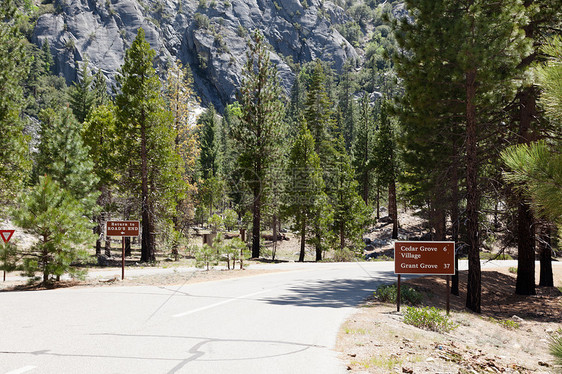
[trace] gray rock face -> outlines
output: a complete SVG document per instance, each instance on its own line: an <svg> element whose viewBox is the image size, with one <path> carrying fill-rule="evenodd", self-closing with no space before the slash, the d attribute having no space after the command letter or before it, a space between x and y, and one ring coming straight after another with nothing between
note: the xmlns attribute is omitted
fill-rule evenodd
<svg viewBox="0 0 562 374"><path fill-rule="evenodd" d="M145 30L147 40L157 53L157 65L159 73L163 76L169 62L176 59L190 66L193 72L196 89L205 103L213 103L220 108L235 100L235 94L242 80L242 71L246 56L246 44L250 32L256 29L261 30L272 47L271 61L277 66L282 87L288 92L295 76L290 66L292 62L304 62L320 59L333 62L333 68L339 70L348 58L358 58L357 52L332 25L350 21L344 10L330 2L317 0L302 1L296 0L58 0L62 12L55 14L44 14L38 19L32 40L39 46L48 40L55 62L56 73L64 75L68 83L76 80L81 65L86 59L93 70L101 69L113 86L127 49L134 39L140 26Z"/></svg>

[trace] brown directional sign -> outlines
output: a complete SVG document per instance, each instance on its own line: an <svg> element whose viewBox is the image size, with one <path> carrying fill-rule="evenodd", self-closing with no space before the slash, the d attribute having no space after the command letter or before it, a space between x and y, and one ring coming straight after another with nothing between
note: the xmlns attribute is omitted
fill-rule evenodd
<svg viewBox="0 0 562 374"><path fill-rule="evenodd" d="M399 241L395 243L394 259L395 261L395 274L421 274L444 275L453 275L455 272L455 243L442 241L424 242L412 241L414 242Z"/></svg>
<svg viewBox="0 0 562 374"><path fill-rule="evenodd" d="M135 237L139 236L140 230L140 221L107 221L106 226L106 236L121 237Z"/></svg>

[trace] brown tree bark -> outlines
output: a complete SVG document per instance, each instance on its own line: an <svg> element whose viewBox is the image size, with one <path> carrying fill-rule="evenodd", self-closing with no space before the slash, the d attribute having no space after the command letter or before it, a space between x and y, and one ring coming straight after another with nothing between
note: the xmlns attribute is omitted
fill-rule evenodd
<svg viewBox="0 0 562 374"><path fill-rule="evenodd" d="M554 285L553 279L552 258L551 233L551 225L547 223L541 223L539 231L539 235L538 246L540 262L540 268L539 287L553 287Z"/></svg>
<svg viewBox="0 0 562 374"><path fill-rule="evenodd" d="M479 197L478 184L477 131L475 98L476 94L476 69L466 71L466 163L467 195L467 232L469 249L468 256L469 266L468 275L466 307L471 310L477 313L481 313L481 269L479 253L480 248L479 237Z"/></svg>
<svg viewBox="0 0 562 374"><path fill-rule="evenodd" d="M392 233L392 239L398 239L398 216L397 207L396 186L394 178L389 184L388 189L388 198L389 200L388 205L389 215L392 220L393 224Z"/></svg>
<svg viewBox="0 0 562 374"><path fill-rule="evenodd" d="M151 262L155 261L155 253L153 235L153 219L151 209L151 205L148 182L148 152L147 147L146 120L144 110L141 114L140 126L141 126L141 179L141 206L142 228L141 251L141 262Z"/></svg>
<svg viewBox="0 0 562 374"><path fill-rule="evenodd" d="M520 193L519 195L518 218L518 224L517 228L518 234L518 267L516 285L516 294L523 295L536 295L535 282L535 254L534 217L529 204ZM534 140L530 130L536 114L536 94L533 87L528 87L518 94L520 106L519 137L518 139L520 144L527 144Z"/></svg>
<svg viewBox="0 0 562 374"><path fill-rule="evenodd" d="M260 234L261 212L261 204L259 187L254 189L253 194L254 198L253 205L253 216L252 239L252 258L260 258Z"/></svg>
<svg viewBox="0 0 562 374"><path fill-rule="evenodd" d="M455 243L455 273L452 277L451 294L458 296L459 294L459 285L458 262L458 257L457 246L459 231L459 182L457 162L456 163L456 156L452 166L451 179L450 177L451 187L451 238ZM453 146L453 152L455 156L457 153L456 143L454 141Z"/></svg>
<svg viewBox="0 0 562 374"><path fill-rule="evenodd" d="M304 262L305 254L306 234L306 220L304 217L303 220L301 227L301 241L300 245L299 262Z"/></svg>

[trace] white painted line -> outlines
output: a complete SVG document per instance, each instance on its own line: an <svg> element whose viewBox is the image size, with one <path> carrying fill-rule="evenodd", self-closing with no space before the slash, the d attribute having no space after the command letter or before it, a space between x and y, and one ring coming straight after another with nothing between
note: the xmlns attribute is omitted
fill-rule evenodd
<svg viewBox="0 0 562 374"><path fill-rule="evenodd" d="M186 312L180 313L172 316L175 317L182 317L187 315L192 314L205 310L213 308L222 305L241 299L247 298L253 296L271 291L271 290L267 289L269 290L264 290L244 295L234 298L226 300L213 304Z"/></svg>
<svg viewBox="0 0 562 374"><path fill-rule="evenodd" d="M23 367L19 369L14 370L6 373L4 374L22 374L29 371L34 369L38 367L29 365L24 367Z"/></svg>

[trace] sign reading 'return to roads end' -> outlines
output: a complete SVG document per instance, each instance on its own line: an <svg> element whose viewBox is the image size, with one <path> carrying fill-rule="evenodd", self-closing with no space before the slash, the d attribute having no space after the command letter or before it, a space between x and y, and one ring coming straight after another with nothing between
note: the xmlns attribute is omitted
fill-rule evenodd
<svg viewBox="0 0 562 374"><path fill-rule="evenodd" d="M399 241L395 243L394 259L395 261L395 274L421 274L444 275L455 275L455 242L436 241L432 242L423 242L413 241L411 242Z"/></svg>
<svg viewBox="0 0 562 374"><path fill-rule="evenodd" d="M140 221L107 221L106 226L106 236L123 237L138 237L140 232Z"/></svg>

